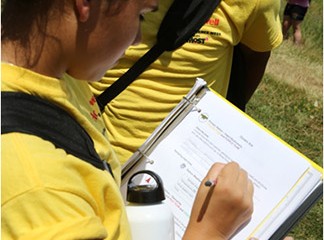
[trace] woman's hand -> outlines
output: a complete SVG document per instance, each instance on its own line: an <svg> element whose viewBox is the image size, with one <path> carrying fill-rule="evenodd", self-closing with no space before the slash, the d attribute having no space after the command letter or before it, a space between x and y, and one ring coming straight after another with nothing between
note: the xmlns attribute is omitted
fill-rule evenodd
<svg viewBox="0 0 324 240"><path fill-rule="evenodd" d="M232 162L225 165L223 164L217 163L212 166L199 188L196 197L188 226L183 238L184 240L195 239L229 239L238 229L241 226L249 220L253 211L253 184L248 178L246 171L242 170L237 163ZM215 182L215 185L209 187L204 184L207 180L211 180Z"/></svg>

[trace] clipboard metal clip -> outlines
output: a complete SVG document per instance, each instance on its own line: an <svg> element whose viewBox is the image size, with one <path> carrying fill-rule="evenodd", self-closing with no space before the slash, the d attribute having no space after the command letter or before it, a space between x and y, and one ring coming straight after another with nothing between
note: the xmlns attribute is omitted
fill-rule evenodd
<svg viewBox="0 0 324 240"><path fill-rule="evenodd" d="M149 156L139 149L137 151L146 159L146 163L153 164L154 164L154 160L149 157Z"/></svg>
<svg viewBox="0 0 324 240"><path fill-rule="evenodd" d="M192 111L197 111L199 114L202 110L195 105L199 102L200 98L197 97L192 100L189 99L185 96L182 98L188 103L191 105L192 105L192 107L191 111L194 112Z"/></svg>

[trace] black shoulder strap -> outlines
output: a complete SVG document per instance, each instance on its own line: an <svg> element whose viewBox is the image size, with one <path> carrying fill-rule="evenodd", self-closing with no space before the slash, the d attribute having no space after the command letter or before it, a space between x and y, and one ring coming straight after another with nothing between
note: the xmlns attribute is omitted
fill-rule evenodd
<svg viewBox="0 0 324 240"><path fill-rule="evenodd" d="M102 170L107 170L112 174L109 164L105 161L101 160L94 148L94 145L92 140L85 130L65 111L59 107L39 97L33 96L28 94L15 92L1 92L1 134L4 134L12 132L18 132L30 134L38 136L53 143L58 148L62 148L68 153L73 155L85 161Z"/></svg>
<svg viewBox="0 0 324 240"><path fill-rule="evenodd" d="M176 49L189 40L189 38L197 32L210 17L219 4L221 0L174 0L162 21L158 31L156 44L144 55L123 75L101 94L97 97L97 101L101 110L113 99L121 93L129 85L152 63L165 51L171 51Z"/></svg>

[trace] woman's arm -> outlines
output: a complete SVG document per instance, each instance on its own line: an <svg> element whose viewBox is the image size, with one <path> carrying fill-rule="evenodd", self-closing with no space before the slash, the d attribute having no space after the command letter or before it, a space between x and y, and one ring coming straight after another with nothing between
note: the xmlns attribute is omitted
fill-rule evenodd
<svg viewBox="0 0 324 240"><path fill-rule="evenodd" d="M192 210L190 220L186 231L182 240L198 239L202 239L206 240L211 239L217 239L222 240L229 239L239 227L249 220L253 211L253 184L248 178L248 174L243 170L240 167L237 163L232 162L225 165L217 163L213 165L199 188ZM215 185L209 187L204 185L205 181L210 179L216 181Z"/></svg>

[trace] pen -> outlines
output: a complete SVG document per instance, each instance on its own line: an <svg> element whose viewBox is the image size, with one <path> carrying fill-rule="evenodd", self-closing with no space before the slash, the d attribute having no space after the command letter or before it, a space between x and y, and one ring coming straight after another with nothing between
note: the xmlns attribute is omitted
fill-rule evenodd
<svg viewBox="0 0 324 240"><path fill-rule="evenodd" d="M200 210L197 220L199 222L201 221L205 213L211 197L213 193L213 189L212 188L216 185L217 181L217 179L213 180L207 179L209 180L205 181L204 185L209 188L208 193L204 202Z"/></svg>
<svg viewBox="0 0 324 240"><path fill-rule="evenodd" d="M208 180L203 184L207 187L214 187L212 186L216 185L217 181L217 179L213 180Z"/></svg>

